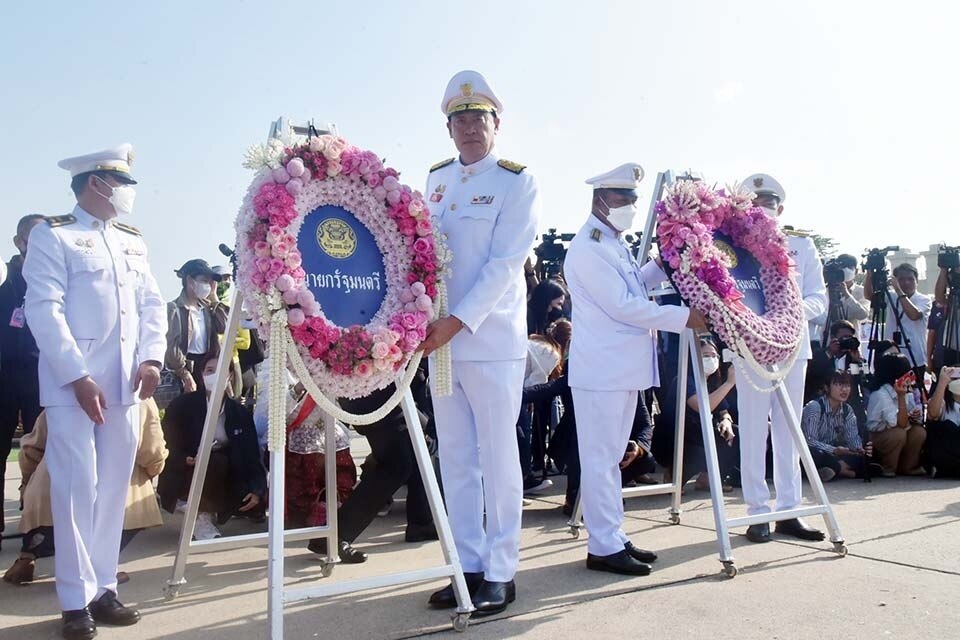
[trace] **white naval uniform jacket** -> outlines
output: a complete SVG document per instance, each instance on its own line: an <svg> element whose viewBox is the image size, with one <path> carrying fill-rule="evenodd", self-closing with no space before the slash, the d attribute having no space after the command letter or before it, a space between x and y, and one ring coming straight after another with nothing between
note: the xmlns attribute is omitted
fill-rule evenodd
<svg viewBox="0 0 960 640"><path fill-rule="evenodd" d="M23 274L27 283L25 313L40 352L39 366L40 398L42 406L78 406L70 383L88 375L100 386L109 407L134 405L138 401L133 388L136 371L143 361L163 362L166 345L166 306L147 262L147 247L136 229L112 221L105 223L77 206L70 216L60 216L32 229Z"/></svg>
<svg viewBox="0 0 960 640"><path fill-rule="evenodd" d="M654 287L666 278L662 270L652 261L640 268L624 241L592 214L571 243L564 262L564 273L572 299L573 334L570 352L570 387L593 391L638 391L659 384L654 337L655 329L678 333L685 329L689 314L688 308L676 306L660 306L648 298L647 287Z"/></svg>
<svg viewBox="0 0 960 640"><path fill-rule="evenodd" d="M816 335L816 320L827 312L828 301L826 287L822 273L822 263L812 238L787 234L788 251L791 258L795 263L795 278L800 292L805 322L803 323L804 333L802 337L798 359L805 360L812 358L812 349L810 343L811 335Z"/></svg>
<svg viewBox="0 0 960 640"><path fill-rule="evenodd" d="M452 359L462 361L490 361L524 359L527 351L526 286L523 276L523 265L533 246L540 214L540 202L536 180L523 166L500 160L492 152L478 162L465 166L457 159L436 165L429 174L425 198L435 225L445 234L453 258L447 283L449 312L466 325L451 341Z"/></svg>

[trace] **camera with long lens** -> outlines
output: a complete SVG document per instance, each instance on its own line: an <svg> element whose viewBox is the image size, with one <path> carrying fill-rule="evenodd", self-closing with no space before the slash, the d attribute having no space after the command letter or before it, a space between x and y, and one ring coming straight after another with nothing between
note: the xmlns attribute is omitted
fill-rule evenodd
<svg viewBox="0 0 960 640"><path fill-rule="evenodd" d="M549 277L560 272L563 261L567 250L563 243L571 241L576 234L570 233L566 233L558 234L556 228L550 228L547 232L542 235L540 245L534 248L535 253L542 265L542 270L541 277Z"/></svg>
<svg viewBox="0 0 960 640"><path fill-rule="evenodd" d="M841 284L845 281L844 268L840 261L836 259L831 259L823 265L823 275L826 285L837 285Z"/></svg>
<svg viewBox="0 0 960 640"><path fill-rule="evenodd" d="M890 246L883 248L877 248L871 249L863 254L864 261L862 265L863 270L868 273L872 280L875 303L884 303L884 296L888 289L887 283L889 275L886 266L886 257L888 253L899 251L899 246Z"/></svg>

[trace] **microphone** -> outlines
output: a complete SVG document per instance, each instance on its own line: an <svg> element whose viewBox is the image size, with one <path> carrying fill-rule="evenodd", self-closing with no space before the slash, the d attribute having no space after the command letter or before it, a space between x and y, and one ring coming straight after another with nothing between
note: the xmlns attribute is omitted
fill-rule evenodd
<svg viewBox="0 0 960 640"><path fill-rule="evenodd" d="M224 243L220 243L218 248L221 253L226 257L231 258L234 254L234 250Z"/></svg>

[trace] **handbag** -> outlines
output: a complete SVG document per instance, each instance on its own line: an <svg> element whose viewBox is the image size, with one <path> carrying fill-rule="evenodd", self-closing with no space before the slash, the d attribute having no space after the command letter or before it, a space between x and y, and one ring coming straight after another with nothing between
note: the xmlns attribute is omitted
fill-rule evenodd
<svg viewBox="0 0 960 640"><path fill-rule="evenodd" d="M159 409L164 410L173 400L183 394L184 389L182 379L173 371L165 368L161 371L160 378L160 382L154 392L154 399Z"/></svg>

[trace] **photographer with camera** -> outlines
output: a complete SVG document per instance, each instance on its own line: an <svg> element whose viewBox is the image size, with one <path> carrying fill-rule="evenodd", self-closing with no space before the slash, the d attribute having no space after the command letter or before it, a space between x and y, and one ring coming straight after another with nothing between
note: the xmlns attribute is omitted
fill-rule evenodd
<svg viewBox="0 0 960 640"><path fill-rule="evenodd" d="M816 342L820 340L821 345L825 345L829 340L828 330L839 320L850 320L857 329L860 322L869 318L869 305L864 295L864 287L856 283L857 258L849 254L842 254L824 263L823 271L824 280L827 287L828 297L828 311L811 322L821 329L810 337Z"/></svg>
<svg viewBox="0 0 960 640"><path fill-rule="evenodd" d="M886 309L879 322L883 325L883 334L879 334L876 320L874 329L878 339L887 339L893 341L909 359L917 379L922 382L927 362L927 321L932 308L932 298L917 291L918 270L909 263L902 263L893 270L893 277L883 280L886 273L882 255L891 248L886 250L873 250L868 254L865 268L871 272L864 282L864 295L870 300L874 316ZM880 255L877 260L875 253Z"/></svg>
<svg viewBox="0 0 960 640"><path fill-rule="evenodd" d="M939 275L935 286L934 303L929 319L928 325L927 350L929 371L938 372L945 366L953 367L960 364L960 247L949 247L941 244L938 254Z"/></svg>
<svg viewBox="0 0 960 640"><path fill-rule="evenodd" d="M819 396L835 372L843 372L849 375L851 388L847 402L861 423L865 418L864 397L861 374L864 362L860 350L860 341L856 336L856 327L850 320L839 320L831 325L826 346L822 349L815 351L809 366L805 385L804 402L810 402Z"/></svg>

